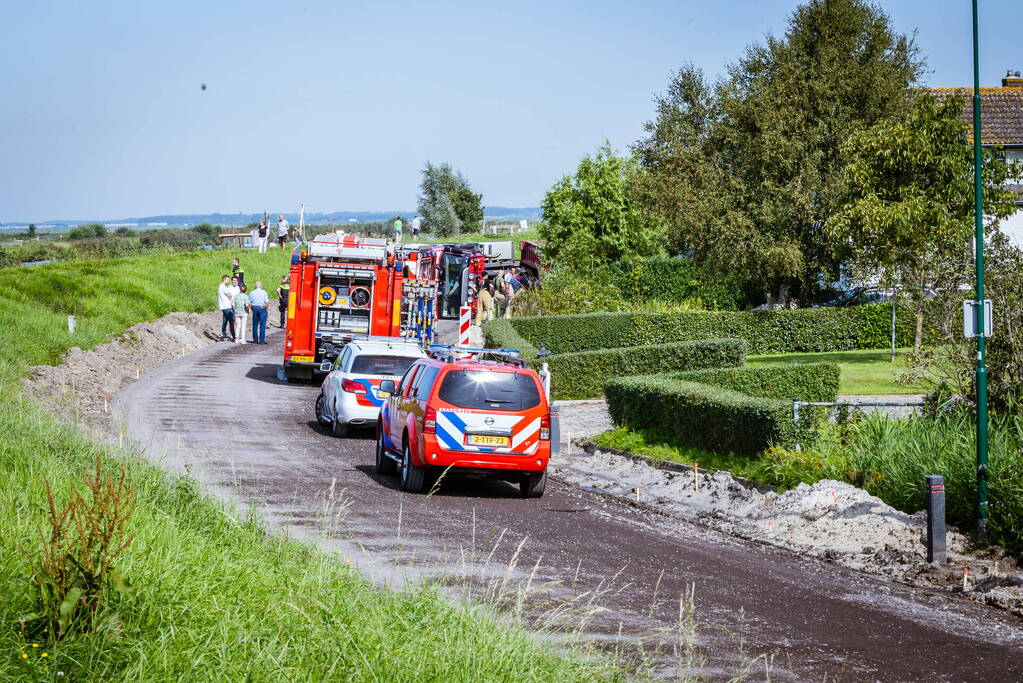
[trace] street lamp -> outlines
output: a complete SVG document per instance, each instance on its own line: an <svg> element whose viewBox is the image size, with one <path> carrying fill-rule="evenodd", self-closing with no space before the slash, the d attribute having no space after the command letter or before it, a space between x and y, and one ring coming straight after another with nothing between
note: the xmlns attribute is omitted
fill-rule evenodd
<svg viewBox="0 0 1023 683"><path fill-rule="evenodd" d="M989 512L988 493L988 418L987 375L985 360L985 348L986 336L989 332L985 323L987 319L985 308L984 277L983 193L982 178L981 104L979 70L978 0L972 0L973 26L973 56L974 68L973 123L975 203L976 294L973 308L977 338L976 394L977 404L976 417L977 537L982 540L986 537Z"/></svg>

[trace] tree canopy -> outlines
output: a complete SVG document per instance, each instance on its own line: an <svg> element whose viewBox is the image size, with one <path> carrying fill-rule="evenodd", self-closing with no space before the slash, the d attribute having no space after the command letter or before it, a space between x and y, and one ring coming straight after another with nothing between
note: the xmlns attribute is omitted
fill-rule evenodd
<svg viewBox="0 0 1023 683"><path fill-rule="evenodd" d="M657 118L646 125L647 135L635 147L642 168L637 193L644 205L668 222L671 245L720 270L747 269L767 292L778 286L796 286L804 297L813 297L821 283L838 277L835 247L822 226L840 207L844 161L839 151L847 137L904 108L906 92L923 70L913 38L895 33L886 14L865 0L812 0L794 11L785 34L748 48L742 58L728 69L727 76L712 85L699 70L687 65L674 75L665 94L657 98Z"/></svg>
<svg viewBox="0 0 1023 683"><path fill-rule="evenodd" d="M424 220L424 230L442 236L451 236L460 234L464 231L477 231L483 218L482 194L473 193L466 178L447 163L433 164L428 161L423 167L418 209Z"/></svg>
<svg viewBox="0 0 1023 683"><path fill-rule="evenodd" d="M561 178L547 193L542 203L543 223L539 231L544 243L545 256L583 268L611 262L625 257L653 255L660 250L661 223L647 216L638 206L631 192L629 178L637 172L636 159L616 156L606 142L593 156L584 156L574 175Z"/></svg>

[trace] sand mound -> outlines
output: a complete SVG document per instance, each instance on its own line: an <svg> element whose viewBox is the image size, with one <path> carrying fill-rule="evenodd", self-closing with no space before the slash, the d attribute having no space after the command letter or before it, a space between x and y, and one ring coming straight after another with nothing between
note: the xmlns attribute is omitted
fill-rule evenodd
<svg viewBox="0 0 1023 683"><path fill-rule="evenodd" d="M154 321L139 323L110 341L86 351L73 346L57 366L33 366L31 375L24 380L26 394L36 399L60 418L94 427L105 427L109 422L109 414L106 410L104 398L108 401L126 385L144 376L146 371L214 342L219 335L220 313L216 311L202 314L174 312Z"/></svg>

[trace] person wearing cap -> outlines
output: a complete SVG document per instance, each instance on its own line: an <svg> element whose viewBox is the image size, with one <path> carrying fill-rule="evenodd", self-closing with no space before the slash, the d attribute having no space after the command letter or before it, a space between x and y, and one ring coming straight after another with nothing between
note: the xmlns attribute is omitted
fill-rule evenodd
<svg viewBox="0 0 1023 683"><path fill-rule="evenodd" d="M280 318L279 328L284 328L289 301L290 289L289 276L285 274L276 290L276 293L279 299L278 303Z"/></svg>

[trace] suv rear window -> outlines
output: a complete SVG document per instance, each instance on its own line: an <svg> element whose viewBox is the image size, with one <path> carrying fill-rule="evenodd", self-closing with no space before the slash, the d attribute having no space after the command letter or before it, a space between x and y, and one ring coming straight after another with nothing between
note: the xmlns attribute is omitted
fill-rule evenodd
<svg viewBox="0 0 1023 683"><path fill-rule="evenodd" d="M521 373L482 371L478 370L451 370L444 377L439 393L439 398L444 401L460 408L517 411L533 408L540 404L540 396L536 383L531 376Z"/></svg>
<svg viewBox="0 0 1023 683"><path fill-rule="evenodd" d="M361 355L354 358L350 372L356 374L402 376L417 358L412 357L385 355Z"/></svg>

